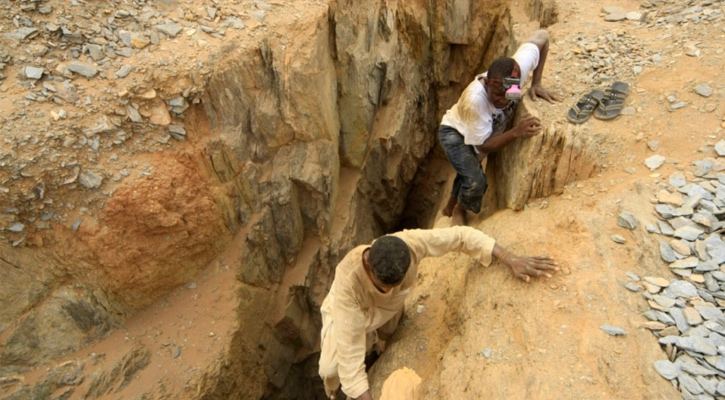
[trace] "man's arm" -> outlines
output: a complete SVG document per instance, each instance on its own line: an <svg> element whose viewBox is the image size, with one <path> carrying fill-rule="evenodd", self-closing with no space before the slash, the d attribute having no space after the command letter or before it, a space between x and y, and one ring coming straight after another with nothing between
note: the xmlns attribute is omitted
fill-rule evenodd
<svg viewBox="0 0 725 400"><path fill-rule="evenodd" d="M519 120L518 124L511 129L501 134L486 139L483 144L476 146L479 151L485 154L494 152L504 147L517 138L521 138L534 136L541 131L541 124L538 118L527 114Z"/></svg>
<svg viewBox="0 0 725 400"><path fill-rule="evenodd" d="M366 317L357 302L350 293L337 292L331 314L334 325L334 339L337 343L338 374L344 393L354 398L361 396L370 389L364 363L366 347Z"/></svg>
<svg viewBox="0 0 725 400"><path fill-rule="evenodd" d="M534 32L529 38L527 42L534 44L539 48L539 61L532 74L532 84L529 93L531 99L535 101L536 97L540 97L550 102L562 100L558 95L541 86L541 82L549 48L549 36L546 30L541 29Z"/></svg>
<svg viewBox="0 0 725 400"><path fill-rule="evenodd" d="M559 270L557 262L546 256L529 257L516 255L496 244L494 239L474 228L465 226L458 226L449 228L407 230L397 234L408 244L415 262L423 258L431 256L439 256L451 252L460 252L468 255L485 265L489 265L492 260L492 256L497 258L512 269L515 276L527 282L529 281L531 276L538 277L550 277L552 273Z"/></svg>

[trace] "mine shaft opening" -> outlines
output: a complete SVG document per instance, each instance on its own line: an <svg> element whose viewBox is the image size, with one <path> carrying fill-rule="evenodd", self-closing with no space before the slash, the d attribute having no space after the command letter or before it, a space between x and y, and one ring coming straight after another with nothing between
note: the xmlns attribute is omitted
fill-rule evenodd
<svg viewBox="0 0 725 400"><path fill-rule="evenodd" d="M371 225L377 226L381 235L407 229L432 228L437 218L447 218L441 216L441 210L450 196L451 186L456 173L447 159L438 141L438 129L442 115L457 101L462 90L478 74L486 70L487 65L495 58L515 50L514 44L522 39L515 40L513 31L507 26L508 9L501 13L507 18L495 17L496 24L502 24L487 35L479 62L472 62L465 57L468 46L449 43L450 70L457 71L457 80L451 83L452 88L435 87L430 91L437 94L431 100L433 111L428 108L424 124L431 143L427 152L419 161L416 171L405 190L399 190L396 194L404 198L402 211L390 219L373 213L369 215ZM522 209L530 198L547 196L578 176L590 175L595 168L592 158L588 156L586 143L572 139L570 132L554 127L544 128L547 138L532 145L520 144L512 146L504 152L491 154L484 167L488 183L488 189L483 198L481 211L477 216L479 222L503 208ZM262 399L326 399L322 381L318 374L318 364L319 352L312 352L294 362L280 362L281 370L266 370L268 376L279 377ZM543 27L556 21L556 13L549 10L534 10ZM520 104L519 110L508 122L509 127L513 126L527 110L527 104ZM530 159L535 154L540 155L543 163L531 163ZM385 199L376 199L378 207L384 208ZM508 43L502 47L495 47L494 41ZM295 358L289 354L279 357ZM582 147L585 151L573 151ZM400 202L400 197L392 202Z"/></svg>

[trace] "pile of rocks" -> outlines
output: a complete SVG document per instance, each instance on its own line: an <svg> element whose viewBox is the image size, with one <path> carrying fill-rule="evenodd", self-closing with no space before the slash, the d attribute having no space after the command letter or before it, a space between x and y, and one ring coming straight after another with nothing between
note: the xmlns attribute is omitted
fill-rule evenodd
<svg viewBox="0 0 725 400"><path fill-rule="evenodd" d="M582 36L578 36L573 39L571 44L572 52L565 57L570 58L575 57L581 61L581 65L584 71L580 78L580 82L587 84L593 83L598 84L614 80L633 81L634 77L643 71L645 67L661 63L663 57L646 46L641 44L624 29L602 35L594 39Z"/></svg>
<svg viewBox="0 0 725 400"><path fill-rule="evenodd" d="M692 0L685 1L665 0L649 0L641 3L641 7L647 11L643 14L647 20L652 25L671 25L692 23L696 24L722 21L725 15L722 9L723 4L723 0L702 0L698 1Z"/></svg>
<svg viewBox="0 0 725 400"><path fill-rule="evenodd" d="M630 291L638 292L644 288L643 295L651 308L643 314L649 321L643 324L657 337L668 358L654 362L654 368L660 375L669 380L681 391L684 399L712 399L725 395L725 316L722 311L725 306L725 243L722 238L725 224L725 164L721 158L708 158L695 162L694 178L688 182L682 172L674 172L656 195L655 211L661 219L655 224L645 226L649 233L663 235L659 242L660 257L669 264L670 271L679 277L670 280L659 277L645 277L641 279L633 273L628 274L633 281L625 285ZM632 215L624 212L617 221L619 225L632 229ZM720 156L725 156L725 142L720 142L715 147Z"/></svg>
<svg viewBox="0 0 725 400"><path fill-rule="evenodd" d="M579 59L584 70L579 79L584 84L600 84L614 79L631 81L647 67L661 65L671 60L664 60L661 52L653 50L645 44L639 43L627 33L627 29L657 29L665 32L659 37L663 43L672 42L676 48L684 48L686 56L700 57L708 47L719 54L724 50L720 46L716 46L696 40L697 30L712 27L720 27L725 33L725 27L721 26L725 18L725 2L721 0L682 1L678 0L653 0L641 2L639 10L628 10L615 6L605 6L600 10L603 20L616 23L612 32L593 38L582 36L576 37L571 41L572 52L566 55L566 59ZM677 26L685 29L673 30Z"/></svg>

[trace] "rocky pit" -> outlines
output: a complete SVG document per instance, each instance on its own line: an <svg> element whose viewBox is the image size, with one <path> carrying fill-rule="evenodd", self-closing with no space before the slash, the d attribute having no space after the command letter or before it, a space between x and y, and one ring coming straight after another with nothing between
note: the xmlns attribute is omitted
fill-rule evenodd
<svg viewBox="0 0 725 400"><path fill-rule="evenodd" d="M717 355L698 353L688 337L716 338L717 312L725 306L718 294L717 240L720 236L718 184L725 125L724 70L725 2L712 0L618 0L596 5L568 0L408 2L116 0L112 2L0 1L0 399L290 399L325 398L316 371L320 304L331 282L336 262L353 246L399 228L445 226L449 221L439 215L454 176L435 139L438 122L468 82L497 56L510 53L535 29L547 27L552 40L543 83L563 95L561 104L524 101L522 111L538 114L547 128L540 136L513 144L490 160L487 167L492 183L483 213L468 222L520 253L547 253L559 259L564 271L548 281L523 285L497 264L485 270L461 254L425 260L402 327L370 373L375 398L391 372L406 366L421 376L420 398L580 398L719 398ZM591 120L577 127L566 122L565 112L584 92L606 87L616 79L630 83L625 114L613 121ZM661 223L702 228L696 237L668 236ZM686 223L661 206L693 206ZM659 315L681 307L685 321ZM709 370L699 375L681 365L688 362ZM698 288L697 295L680 289L685 284ZM700 323L690 309L698 310L707 321ZM712 194L694 193L693 184Z"/></svg>

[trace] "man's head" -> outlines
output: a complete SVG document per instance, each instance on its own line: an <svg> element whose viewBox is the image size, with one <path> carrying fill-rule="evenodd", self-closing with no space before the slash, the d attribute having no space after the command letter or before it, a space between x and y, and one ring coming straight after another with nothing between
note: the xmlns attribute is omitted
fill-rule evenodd
<svg viewBox="0 0 725 400"><path fill-rule="evenodd" d="M490 66L484 79L484 83L490 100L496 108L503 108L510 102L506 97L506 90L509 88L504 85L506 78L516 77L520 79L520 73L518 65L513 58L504 57L495 60Z"/></svg>
<svg viewBox="0 0 725 400"><path fill-rule="evenodd" d="M401 283L407 272L410 262L410 251L406 243L401 239L395 236L387 235L376 240L370 248L367 261L371 272L377 280L385 286L392 287Z"/></svg>

